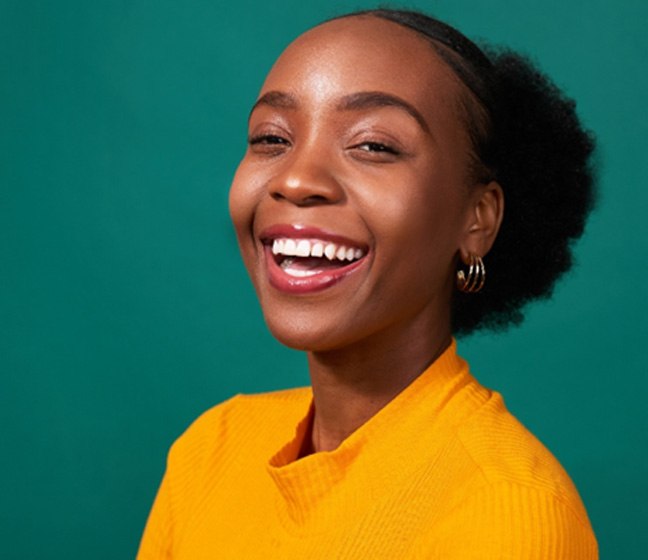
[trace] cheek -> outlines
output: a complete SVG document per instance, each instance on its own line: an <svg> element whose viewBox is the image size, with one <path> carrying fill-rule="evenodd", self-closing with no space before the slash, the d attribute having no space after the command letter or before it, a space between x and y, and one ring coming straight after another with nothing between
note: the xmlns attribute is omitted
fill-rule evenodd
<svg viewBox="0 0 648 560"><path fill-rule="evenodd" d="M376 224L376 230L384 232L388 237L403 244L403 249L427 247L445 248L456 247L463 209L462 187L446 178L433 175L429 174L413 174L393 183L394 187L383 189L380 199L366 202L373 207L371 215L380 220ZM421 177L429 177L422 181Z"/></svg>
<svg viewBox="0 0 648 560"><path fill-rule="evenodd" d="M376 240L383 249L377 252L377 257L383 265L390 267L390 276L400 282L409 282L415 290L421 285L436 289L445 284L453 266L453 262L459 246L463 208L461 186L445 178L431 174L423 175L415 174L403 179L399 188L388 190L380 201L373 201L376 210L371 212L375 222L369 226L375 231L380 232L381 239ZM421 176L429 177L427 181L421 181Z"/></svg>
<svg viewBox="0 0 648 560"><path fill-rule="evenodd" d="M237 234L240 244L243 240L243 237L251 230L256 202L255 189L253 183L250 179L245 160L239 165L231 185L229 193L229 212Z"/></svg>
<svg viewBox="0 0 648 560"><path fill-rule="evenodd" d="M252 232L253 228L255 212L258 205L260 189L255 188L254 177L250 175L245 159L239 166L233 179L229 194L229 211L235 230L241 255L244 263L255 286L255 267L257 256Z"/></svg>

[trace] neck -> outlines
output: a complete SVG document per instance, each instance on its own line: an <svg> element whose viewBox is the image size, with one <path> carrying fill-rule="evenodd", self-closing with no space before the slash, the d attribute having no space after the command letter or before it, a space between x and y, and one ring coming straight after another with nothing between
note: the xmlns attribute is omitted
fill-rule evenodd
<svg viewBox="0 0 648 560"><path fill-rule="evenodd" d="M336 449L342 441L373 416L413 381L448 347L451 341L450 328L423 333L407 333L403 336L394 337L392 333L383 333L342 350L309 353L308 360L313 391L314 407L311 435L305 442L303 454Z"/></svg>

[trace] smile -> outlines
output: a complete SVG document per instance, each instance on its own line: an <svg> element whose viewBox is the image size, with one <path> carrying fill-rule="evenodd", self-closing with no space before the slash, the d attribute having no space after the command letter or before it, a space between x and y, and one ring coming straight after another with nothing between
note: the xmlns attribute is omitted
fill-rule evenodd
<svg viewBox="0 0 648 560"><path fill-rule="evenodd" d="M306 277L315 275L326 269L338 268L349 262L357 261L364 256L364 251L358 247L353 247L317 239L304 239L281 238L273 240L272 253L279 265L286 274L296 277Z"/></svg>
<svg viewBox="0 0 648 560"><path fill-rule="evenodd" d="M335 285L360 266L368 251L357 243L339 236L329 235L313 228L296 228L288 225L263 236L268 276L270 284L281 291L295 294L319 291Z"/></svg>

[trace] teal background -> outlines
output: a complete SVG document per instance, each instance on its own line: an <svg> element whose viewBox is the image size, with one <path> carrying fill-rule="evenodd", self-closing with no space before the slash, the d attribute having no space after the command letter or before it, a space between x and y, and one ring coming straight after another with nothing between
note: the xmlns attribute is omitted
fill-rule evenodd
<svg viewBox="0 0 648 560"><path fill-rule="evenodd" d="M132 558L163 470L167 447L201 411L237 392L260 391L308 383L303 356L279 346L267 333L237 251L226 208L228 185L245 145L245 118L267 69L286 44L307 27L342 11L374 5L369 2L154 1L0 0L0 539L3 559ZM648 442L646 424L646 245L648 75L646 71L648 4L644 0L590 1L441 0L409 2L459 26L468 35L506 44L531 54L577 101L584 122L599 135L600 203L577 250L577 265L549 302L533 305L523 326L504 335L478 335L459 344L482 382L503 392L511 409L554 451L578 485L599 539L603 558L640 558L648 548Z"/></svg>

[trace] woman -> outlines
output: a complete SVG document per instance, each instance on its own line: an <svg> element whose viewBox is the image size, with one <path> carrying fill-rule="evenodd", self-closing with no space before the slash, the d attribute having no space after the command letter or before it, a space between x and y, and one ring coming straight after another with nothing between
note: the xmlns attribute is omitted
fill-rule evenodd
<svg viewBox="0 0 648 560"><path fill-rule="evenodd" d="M344 16L315 27L294 41L275 63L249 116L249 146L232 183L230 207L241 250L270 330L281 343L306 351L313 388L234 398L206 412L175 444L141 544L139 558L390 558L597 558L597 544L576 489L553 456L506 411L501 396L480 386L456 352L453 334L520 321L520 306L528 299L548 294L556 277L569 266L569 241L581 234L591 199L591 178L586 164L593 145L580 128L571 104L518 55L490 53L489 57L451 27L418 13L380 10Z"/></svg>

